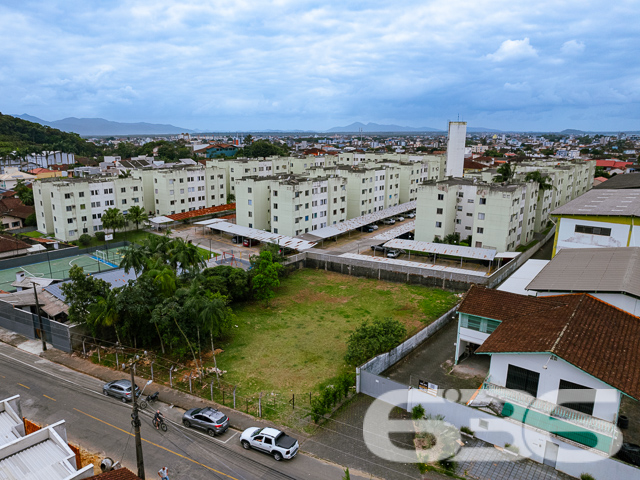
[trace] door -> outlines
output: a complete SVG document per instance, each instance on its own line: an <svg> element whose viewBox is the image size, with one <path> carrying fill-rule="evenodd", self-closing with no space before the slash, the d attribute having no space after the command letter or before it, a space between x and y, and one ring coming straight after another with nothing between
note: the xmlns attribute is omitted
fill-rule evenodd
<svg viewBox="0 0 640 480"><path fill-rule="evenodd" d="M509 364L508 369L506 383L506 388L516 390L527 392L534 397L537 397L537 394L540 374L514 365Z"/></svg>
<svg viewBox="0 0 640 480"><path fill-rule="evenodd" d="M558 455L559 446L553 442L547 441L546 444L544 456L543 464L547 465L555 469Z"/></svg>

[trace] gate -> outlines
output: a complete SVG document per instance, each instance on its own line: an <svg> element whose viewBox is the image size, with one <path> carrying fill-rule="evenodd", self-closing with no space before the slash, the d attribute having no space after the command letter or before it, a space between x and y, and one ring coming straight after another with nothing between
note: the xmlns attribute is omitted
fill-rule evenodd
<svg viewBox="0 0 640 480"><path fill-rule="evenodd" d="M363 393L372 397L377 398L390 391L399 390L403 391L402 401L394 405L406 411L408 403L408 387L405 385L383 377L371 373L364 370L360 370L359 375L359 393Z"/></svg>

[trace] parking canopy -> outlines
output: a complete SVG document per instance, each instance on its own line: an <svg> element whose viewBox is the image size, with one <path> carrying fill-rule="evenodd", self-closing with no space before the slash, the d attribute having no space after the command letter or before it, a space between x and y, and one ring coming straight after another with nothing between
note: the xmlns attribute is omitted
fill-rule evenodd
<svg viewBox="0 0 640 480"><path fill-rule="evenodd" d="M197 225L202 225L206 228L223 232L263 242L276 244L282 247L300 251L309 249L316 245L316 242L312 242L292 237L285 236L262 230L241 226L218 219L196 222Z"/></svg>
<svg viewBox="0 0 640 480"><path fill-rule="evenodd" d="M398 249L442 255L452 256L462 258L492 261L496 256L498 250L460 246L456 245L397 239L393 239L383 245L388 248Z"/></svg>

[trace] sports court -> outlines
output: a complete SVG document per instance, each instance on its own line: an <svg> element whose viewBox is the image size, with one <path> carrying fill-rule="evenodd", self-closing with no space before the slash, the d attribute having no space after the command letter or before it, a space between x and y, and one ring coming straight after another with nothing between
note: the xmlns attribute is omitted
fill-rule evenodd
<svg viewBox="0 0 640 480"><path fill-rule="evenodd" d="M69 277L69 271L74 264L83 268L85 273L96 273L111 270L119 267L124 249L97 250L91 253L87 253L43 262L23 265L18 267L0 270L0 290L11 292L17 289L11 285L16 279L16 273L20 271L25 271L28 276L36 277L60 279L65 279Z"/></svg>

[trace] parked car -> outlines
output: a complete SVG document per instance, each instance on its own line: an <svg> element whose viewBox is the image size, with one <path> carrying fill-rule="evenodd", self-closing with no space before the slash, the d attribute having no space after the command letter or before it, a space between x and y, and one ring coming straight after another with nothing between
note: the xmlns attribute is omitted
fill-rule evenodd
<svg viewBox="0 0 640 480"><path fill-rule="evenodd" d="M397 222L392 218L387 218L381 221L385 225L393 225Z"/></svg>
<svg viewBox="0 0 640 480"><path fill-rule="evenodd" d="M411 212L407 214L407 217L411 219L415 218L416 214L415 216L415 212Z"/></svg>
<svg viewBox="0 0 640 480"><path fill-rule="evenodd" d="M209 436L213 437L226 432L229 427L229 418L219 410L209 407L204 408L195 408L188 410L183 414L182 421L183 425L188 428L192 427L204 430Z"/></svg>
<svg viewBox="0 0 640 480"><path fill-rule="evenodd" d="M243 246L248 247L250 247L261 244L260 243L260 241L253 239L245 238L243 242Z"/></svg>
<svg viewBox="0 0 640 480"><path fill-rule="evenodd" d="M236 244L241 243L243 237L235 235L237 236L233 236L231 240L232 242L232 243Z"/></svg>
<svg viewBox="0 0 640 480"><path fill-rule="evenodd" d="M402 216L396 216L395 219L396 221L401 222L405 220L406 219Z"/></svg>
<svg viewBox="0 0 640 480"><path fill-rule="evenodd" d="M388 251L386 256L389 258L396 258L400 256L405 251L397 249L393 249Z"/></svg>
<svg viewBox="0 0 640 480"><path fill-rule="evenodd" d="M108 396L112 396L121 399L122 402L125 403L132 400L132 393L131 384L130 380L116 380L103 385L103 395ZM140 394L140 390L136 384L135 386L135 395L137 398Z"/></svg>
<svg viewBox="0 0 640 480"><path fill-rule="evenodd" d="M368 226L374 230L378 230L379 228L376 224L372 224Z"/></svg>
<svg viewBox="0 0 640 480"><path fill-rule="evenodd" d="M275 460L279 461L283 459L291 459L297 454L299 447L298 440L288 436L281 431L274 428L266 428L250 427L241 434L240 439L243 448L247 450L254 448L269 454L273 456Z"/></svg>
<svg viewBox="0 0 640 480"><path fill-rule="evenodd" d="M387 249L381 245L371 245L371 249L375 252L375 251L379 251L386 252Z"/></svg>
<svg viewBox="0 0 640 480"><path fill-rule="evenodd" d="M368 226L363 226L359 228L360 231L366 233L370 233L374 231L373 227L370 225L366 225Z"/></svg>

